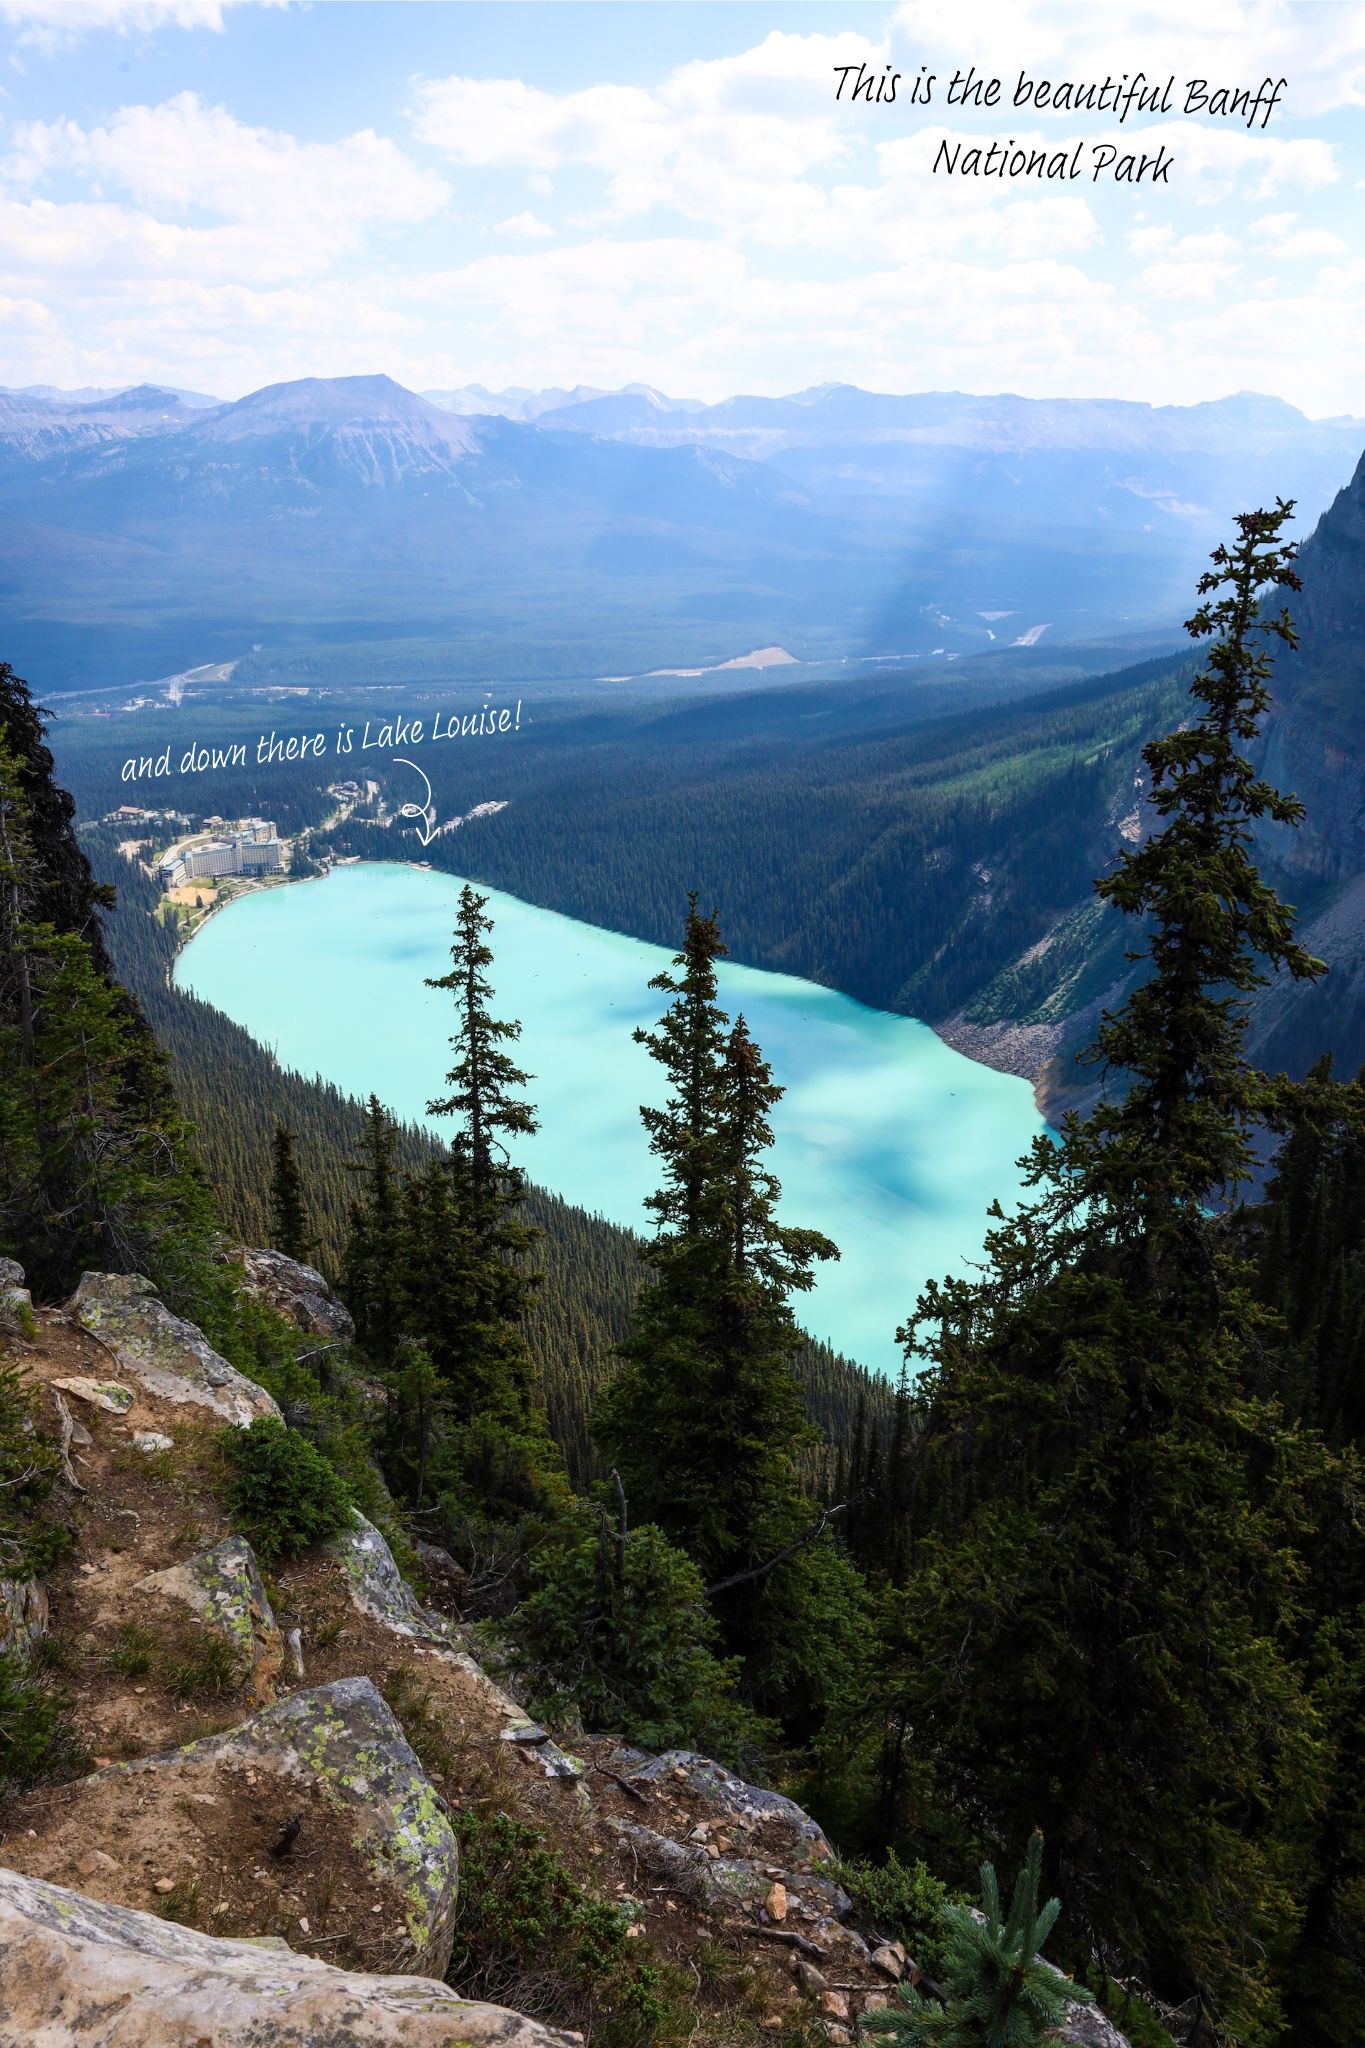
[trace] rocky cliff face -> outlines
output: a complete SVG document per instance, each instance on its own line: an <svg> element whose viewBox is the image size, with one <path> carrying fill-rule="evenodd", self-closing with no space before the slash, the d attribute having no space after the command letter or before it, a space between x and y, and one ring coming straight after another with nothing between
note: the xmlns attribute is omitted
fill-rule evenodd
<svg viewBox="0 0 1365 2048"><path fill-rule="evenodd" d="M1265 729L1263 755L1267 775L1281 787L1294 790L1308 806L1308 817L1286 853L1290 868L1337 882L1365 869L1365 764L1360 751L1365 732L1365 455L1350 482L1338 495L1302 547L1299 565L1303 589L1286 597L1300 639L1297 650L1277 655L1274 680L1275 709Z"/></svg>
<svg viewBox="0 0 1365 2048"><path fill-rule="evenodd" d="M466 1910L457 1837L461 1814L513 1816L606 1904L610 1921L664 1968L727 1952L751 2020L775 2040L809 2043L812 2027L841 2042L916 1969L902 1947L855 1919L823 1830L795 1804L689 1752L650 1757L607 1736L557 1740L484 1671L459 1624L413 1592L380 1532L365 1520L266 1579L214 1493L217 1432L274 1411L269 1395L226 1365L195 1327L171 1315L144 1280L88 1274L64 1310L34 1310L0 1342L36 1383L65 1444L75 1548L46 1586L5 1584L0 1602L8 1642L35 1645L50 1630L93 1769L0 1810L0 2039L93 2048L255 2048L260 2041L365 2048L461 2042L544 2048L574 2038L509 2007L468 2000L443 1982ZM1092 2048L1125 2048L1098 2013L1075 2007L1069 2037ZM275 1255L260 1265L272 1289L317 1294L306 1268L291 1277ZM539 1990L532 1970L519 1983L533 2013Z"/></svg>
<svg viewBox="0 0 1365 2048"><path fill-rule="evenodd" d="M1298 831L1266 825L1257 855L1283 895L1299 907L1301 939L1331 970L1318 986L1279 982L1256 997L1248 1046L1265 1067L1301 1074L1322 1051L1332 1050L1340 1072L1354 1072L1365 1060L1365 460L1363 456L1349 485L1340 491L1301 549L1302 591L1283 594L1299 637L1296 651L1274 646L1273 705L1256 750L1257 766L1274 785L1301 798L1308 814ZM1077 1075L1073 1055L1089 1041L1101 1010L1120 1000L1127 972L1121 919L1086 900L1066 908L1046 934L1008 967L960 1013L936 1028L953 1044L976 1059L1034 1079L1042 1108L1051 1115L1092 1101L1098 1084ZM1092 855L1096 874L1145 828L1140 764L1127 764L1120 773L1112 816ZM1139 802L1131 807L1135 773Z"/></svg>

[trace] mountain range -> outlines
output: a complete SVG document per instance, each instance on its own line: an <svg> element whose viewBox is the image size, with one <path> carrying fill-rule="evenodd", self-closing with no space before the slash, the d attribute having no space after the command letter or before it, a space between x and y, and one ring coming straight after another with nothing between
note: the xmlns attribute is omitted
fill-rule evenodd
<svg viewBox="0 0 1365 2048"><path fill-rule="evenodd" d="M1177 625L1200 556L1244 505L1293 494L1311 517L1350 473L1365 432L1356 420L1312 421L1280 401L1248 395L1188 408L937 394L891 397L836 384L778 399L737 397L709 407L646 388L419 394L376 376L292 381L225 403L158 387L60 394L45 386L0 393L0 629L9 656L56 688L131 681L210 661L245 657L261 677L429 673L588 676L722 662L754 646L778 644L803 661L965 654L1044 635L1063 641Z"/></svg>

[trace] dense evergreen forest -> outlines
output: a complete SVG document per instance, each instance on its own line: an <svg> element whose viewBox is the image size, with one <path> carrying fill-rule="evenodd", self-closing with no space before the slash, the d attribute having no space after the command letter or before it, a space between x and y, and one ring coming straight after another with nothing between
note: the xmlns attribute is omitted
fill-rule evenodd
<svg viewBox="0 0 1365 2048"><path fill-rule="evenodd" d="M54 1296L86 1262L136 1266L285 1398L289 1434L369 1499L454 1560L462 1608L537 1711L658 1747L681 1743L799 1787L854 1858L849 1875L919 1950L982 1858L1028 1871L1023 1916L1054 1891L1058 1959L1148 2038L1202 2048L1353 2048L1365 1993L1365 1412L1365 1120L1361 1084L1320 1061L1303 1082L1262 1073L1247 1054L1251 1004L1274 977L1311 988L1331 967L1306 951L1258 848L1297 829L1304 811L1251 763L1299 582L1280 507L1243 516L1197 586L1194 671L1078 686L1049 707L996 708L988 725L910 732L874 819L909 832L1018 829L1039 857L1039 902L1057 886L1042 850L1101 810L1118 727L1141 751L1146 825L1095 883L1097 911L1123 933L1139 971L1100 1021L1090 1055L1106 1093L1034 1145L1020 1208L996 1212L983 1269L906 1302L905 1371L885 1423L867 1386L832 1370L844 1431L824 1441L798 1380L800 1297L834 1246L777 1207L770 1112L783 1091L760 1046L719 1006L715 965L730 933L694 889L644 1042L668 1081L667 1101L642 1120L658 1183L627 1289L597 1251L597 1311L500 1147L537 1115L517 1060L519 1023L493 1010L496 929L476 886L463 888L447 976L451 1067L430 1084L442 1147L395 1128L386 1113L271 1074L269 1056L165 987L168 938L145 914L135 870L109 932L132 996L113 977L99 928L108 893L85 867L27 689L4 671L0 763L0 1240ZM343 1291L356 1316L358 1368L384 1390L363 1421L346 1405L344 1365L317 1367L248 1315L213 1247L222 1225L154 1034L166 1031L187 1105L207 1123L229 1095L224 1182L255 1180L273 1235L302 1250L332 1188ZM1042 2042L1049 2018L985 1949L941 1991L908 1995L870 2028L906 2040ZM555 1442L553 1402L580 1398L570 1372L549 1388L535 1320L544 1264L558 1330L579 1322L588 1359L612 1337L615 1370L583 1369L584 1437ZM798 869L807 799L811 832L839 827L806 762L784 788ZM0 1690L0 1715L33 1733L35 1707ZM1257 1199L1245 1199L1267 1132L1276 1153ZM582 1218L569 1242L609 1243Z"/></svg>
<svg viewBox="0 0 1365 2048"><path fill-rule="evenodd" d="M281 1127L293 1132L308 1205L311 1257L333 1276L339 1272L357 1176L349 1164L358 1157L365 1126L363 1106L325 1082L292 1073L222 1012L169 985L177 935L156 915L160 891L141 866L118 852L124 828L97 824L80 835L96 874L113 889L115 906L104 918L110 951L123 984L135 993L158 1041L168 1051L179 1099L195 1129L195 1145L226 1225L240 1241L259 1245L271 1240L271 1133ZM526 1215L540 1236L533 1260L544 1276L528 1306L528 1340L539 1370L551 1428L577 1478L593 1468L587 1421L596 1392L611 1368L614 1348L626 1334L639 1279L638 1244L631 1234L532 1185L526 1192ZM888 1430L892 1398L885 1383L811 1338L803 1340L796 1367L812 1414L834 1445L849 1452L860 1413L883 1435ZM417 1171L438 1149L427 1132L406 1127L395 1134L400 1166Z"/></svg>
<svg viewBox="0 0 1365 2048"><path fill-rule="evenodd" d="M1136 753L1179 701L1178 661L1167 657L1099 677L994 658L941 672L706 696L592 692L527 700L520 735L420 748L438 820L465 815L491 799L507 807L420 846L413 826L376 827L363 813L315 839L314 849L379 858L418 858L535 903L658 943L672 943L689 889L718 906L734 958L823 983L879 1007L940 1020L969 1000L1085 892ZM195 705L118 720L68 719L61 729L61 759L87 819L127 802L198 804L206 801L192 775L142 787L118 783L122 752L183 754L205 713ZM264 810L288 834L333 809L321 790L335 775L374 775L394 808L421 791L411 770L392 767L383 755L330 757L322 769L291 764L214 773L211 800L228 815ZM432 699L388 690L351 704L338 697L325 708L234 703L211 713L216 744L267 732L375 728L398 707L431 715Z"/></svg>

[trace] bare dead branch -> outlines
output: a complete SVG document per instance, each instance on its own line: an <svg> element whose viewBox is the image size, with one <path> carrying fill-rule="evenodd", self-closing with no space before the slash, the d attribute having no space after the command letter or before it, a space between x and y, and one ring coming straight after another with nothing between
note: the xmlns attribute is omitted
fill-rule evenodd
<svg viewBox="0 0 1365 2048"><path fill-rule="evenodd" d="M74 1418L62 1393L54 1388L54 1398L62 1427L62 1437L60 1451L65 1481L76 1491L86 1491L85 1487L75 1475L71 1458L71 1446L75 1428Z"/></svg>
<svg viewBox="0 0 1365 2048"><path fill-rule="evenodd" d="M766 1940L792 1948L808 1956L822 1959L828 1954L826 1950L806 1937L792 1930L778 1929L745 1922L728 1923L731 1931L752 1937Z"/></svg>
<svg viewBox="0 0 1365 2048"><path fill-rule="evenodd" d="M817 1540L834 1519L846 1512L848 1503L844 1502L823 1511L817 1520L802 1535L773 1557L760 1565L730 1576L705 1588L706 1596L711 1597L739 1585L767 1575L773 1569Z"/></svg>

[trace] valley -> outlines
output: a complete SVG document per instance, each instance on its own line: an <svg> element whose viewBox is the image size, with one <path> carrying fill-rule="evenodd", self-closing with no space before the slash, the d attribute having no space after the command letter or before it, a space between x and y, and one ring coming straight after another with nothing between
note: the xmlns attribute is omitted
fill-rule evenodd
<svg viewBox="0 0 1365 2048"><path fill-rule="evenodd" d="M924 1283L979 1257L990 1200L1018 1192L1016 1161L1042 1127L1025 1084L956 1055L920 1022L876 1011L794 977L722 963L719 999L731 1016L743 1013L787 1091L773 1118L783 1169L783 1213L826 1232L841 1249L802 1304L803 1326L859 1363L894 1379L902 1354L894 1338ZM209 922L176 958L175 985L244 1025L286 1067L360 1098L376 1090L402 1122L441 1133L424 1112L446 1063L447 1003L422 984L444 968L460 878L387 862L340 869L323 882L244 897ZM671 952L490 892L497 1013L522 1022L519 1056L531 1076L540 1130L516 1142L511 1156L540 1187L611 1223L644 1233L653 1170L640 1125L639 1104L660 1099L654 1067L630 1033L655 1021L658 1002L647 983L670 963Z"/></svg>

